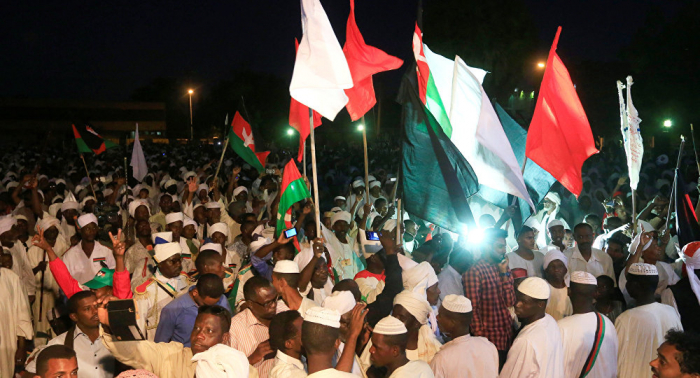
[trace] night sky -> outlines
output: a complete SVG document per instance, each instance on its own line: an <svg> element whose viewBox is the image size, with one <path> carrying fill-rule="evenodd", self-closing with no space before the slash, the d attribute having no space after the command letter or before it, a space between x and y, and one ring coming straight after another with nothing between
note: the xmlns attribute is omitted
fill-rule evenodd
<svg viewBox="0 0 700 378"><path fill-rule="evenodd" d="M132 91L158 77L196 76L203 87L226 77L231 70L245 68L274 74L289 82L293 70L294 38L302 36L298 0L274 1L178 2L125 2L64 1L41 4L30 2L4 2L3 7L4 18L0 26L0 97L61 98L109 100L128 100ZM540 51L544 60L558 25L564 26L558 52L563 59L614 61L643 22L652 4L661 7L665 17L672 17L676 8L674 0L578 0L574 1L524 0L537 28ZM357 22L367 42L404 59L410 58L411 35L416 12L416 0L357 0ZM323 5L342 45L349 6L345 0L322 0ZM430 44L430 31L425 29L425 42Z"/></svg>

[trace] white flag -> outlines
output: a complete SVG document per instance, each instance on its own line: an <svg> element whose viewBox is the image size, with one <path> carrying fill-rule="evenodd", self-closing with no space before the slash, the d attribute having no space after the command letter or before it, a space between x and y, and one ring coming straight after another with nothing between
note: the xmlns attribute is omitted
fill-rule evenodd
<svg viewBox="0 0 700 378"><path fill-rule="evenodd" d="M631 87L633 83L632 76L627 76L627 102L626 109L622 95L622 90L625 86L619 81L617 82L620 105L621 127L626 155L630 181L630 186L633 190L637 189L644 150L640 129L641 120L635 107L634 107L631 95Z"/></svg>
<svg viewBox="0 0 700 378"><path fill-rule="evenodd" d="M498 117L481 84L487 72L477 68L469 67L458 55L453 61L434 53L424 43L424 51L431 74L452 127L452 135L447 135L469 163L476 174L480 185L484 185L496 190L519 197L526 201L534 208L525 184L520 167Z"/></svg>
<svg viewBox="0 0 700 378"><path fill-rule="evenodd" d="M304 33L296 55L296 59L290 87L290 93L292 98L316 111L324 117L332 121L340 110L349 102L344 90L353 87L352 77L345 56L324 10L319 0L301 0L302 25Z"/></svg>
<svg viewBox="0 0 700 378"><path fill-rule="evenodd" d="M140 143L139 138L138 123L136 126L134 141L130 166L134 169L132 174L135 179L141 182L147 174L147 166L144 154Z"/></svg>

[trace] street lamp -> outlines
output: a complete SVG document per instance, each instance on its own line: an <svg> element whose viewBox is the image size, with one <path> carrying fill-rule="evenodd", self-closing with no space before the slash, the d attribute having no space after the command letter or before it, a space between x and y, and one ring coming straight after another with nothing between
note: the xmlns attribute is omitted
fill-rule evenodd
<svg viewBox="0 0 700 378"><path fill-rule="evenodd" d="M193 124L192 105L192 96L194 92L192 88L188 90L189 98L190 117L191 135L191 141L193 141Z"/></svg>
<svg viewBox="0 0 700 378"><path fill-rule="evenodd" d="M365 125L361 124L357 126L357 130L359 131L363 131L364 130L364 126Z"/></svg>
<svg viewBox="0 0 700 378"><path fill-rule="evenodd" d="M537 65L537 67L541 69L545 68L545 63L543 62L538 62Z"/></svg>
<svg viewBox="0 0 700 378"><path fill-rule="evenodd" d="M292 130L291 128L287 130L287 135L291 136L292 134L293 136L293 128Z"/></svg>
<svg viewBox="0 0 700 378"><path fill-rule="evenodd" d="M663 124L664 127L668 128L672 127L672 121L669 119L668 119L664 121Z"/></svg>

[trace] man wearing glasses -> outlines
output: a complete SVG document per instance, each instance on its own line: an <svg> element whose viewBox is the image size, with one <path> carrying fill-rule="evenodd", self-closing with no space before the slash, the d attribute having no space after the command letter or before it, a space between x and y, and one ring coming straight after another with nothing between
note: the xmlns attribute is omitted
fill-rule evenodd
<svg viewBox="0 0 700 378"><path fill-rule="evenodd" d="M245 283L243 290L245 301L242 306L246 308L231 319L230 331L230 346L244 353L248 358L249 364L258 369L259 378L267 378L274 365L275 352L269 345L269 325L277 310L278 294L271 282L261 276L254 276Z"/></svg>

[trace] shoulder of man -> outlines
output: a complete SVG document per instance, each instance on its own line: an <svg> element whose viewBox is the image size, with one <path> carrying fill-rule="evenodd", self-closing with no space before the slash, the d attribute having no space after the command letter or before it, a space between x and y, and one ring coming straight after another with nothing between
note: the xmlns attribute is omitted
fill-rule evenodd
<svg viewBox="0 0 700 378"><path fill-rule="evenodd" d="M155 282L155 277L151 276L144 282L140 285L136 287L135 286L134 293L136 295L146 295L148 291L150 286L152 286Z"/></svg>

